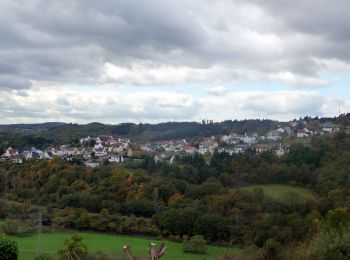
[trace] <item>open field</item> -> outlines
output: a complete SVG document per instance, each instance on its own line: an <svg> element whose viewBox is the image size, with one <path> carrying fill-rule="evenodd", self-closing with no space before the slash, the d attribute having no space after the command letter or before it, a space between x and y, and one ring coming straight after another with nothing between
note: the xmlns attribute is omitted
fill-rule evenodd
<svg viewBox="0 0 350 260"><path fill-rule="evenodd" d="M266 184L262 185L253 185L244 187L243 189L251 190L256 189L261 189L264 191L265 195L271 198L276 199L278 200L283 198L286 193L290 192L294 192L300 195L300 197L304 200L306 200L313 197L314 195L311 191L305 188L287 185L275 184Z"/></svg>
<svg viewBox="0 0 350 260"><path fill-rule="evenodd" d="M111 235L107 234L81 232L80 234L83 238L84 243L88 245L90 251L101 251L101 252L113 255L121 255L123 245L130 244L133 254L139 256L147 256L147 250L149 243L153 242L160 246L162 241L150 238ZM203 255L191 254L182 252L182 244L168 241L163 241L168 249L167 254L161 258L165 260L180 259L184 260L201 259L215 259L216 256L230 252L239 254L240 249L236 248L227 248L212 246L208 246L208 255ZM63 248L64 240L68 237L72 235L72 233L56 233L52 234L42 234L40 242L41 246L40 247L42 251L46 253L55 254L59 249ZM19 260L34 260L38 246L38 239L36 235L32 236L26 237L11 237L18 242L20 253Z"/></svg>

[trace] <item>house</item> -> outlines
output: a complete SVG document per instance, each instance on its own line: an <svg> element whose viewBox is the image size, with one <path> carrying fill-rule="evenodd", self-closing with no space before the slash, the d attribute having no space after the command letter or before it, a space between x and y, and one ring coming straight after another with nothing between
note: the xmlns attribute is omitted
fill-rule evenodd
<svg viewBox="0 0 350 260"><path fill-rule="evenodd" d="M36 159L43 159L44 157L44 153L40 150L39 150L34 147L33 146L30 150L26 150L21 154L22 158L27 159L25 160Z"/></svg>
<svg viewBox="0 0 350 260"><path fill-rule="evenodd" d="M294 121L290 121L290 126L293 128L297 127L298 123L296 119L292 120Z"/></svg>
<svg viewBox="0 0 350 260"><path fill-rule="evenodd" d="M60 157L62 156L64 152L60 150L58 150L54 148L50 147L51 148L47 148L45 151L44 157L47 159L51 159L54 156L60 156Z"/></svg>
<svg viewBox="0 0 350 260"><path fill-rule="evenodd" d="M276 141L281 139L281 130L280 132L277 128L277 130L273 130L269 131L266 135L266 139ZM283 128L282 130L284 131Z"/></svg>
<svg viewBox="0 0 350 260"><path fill-rule="evenodd" d="M84 147L77 147L76 150L76 155L83 155L85 150Z"/></svg>
<svg viewBox="0 0 350 260"><path fill-rule="evenodd" d="M283 133L285 133L289 136L292 136L293 131L292 131L291 127L287 126L283 128L285 132Z"/></svg>
<svg viewBox="0 0 350 260"><path fill-rule="evenodd" d="M153 157L155 162L156 163L161 162L165 160L166 156L165 154L157 154Z"/></svg>
<svg viewBox="0 0 350 260"><path fill-rule="evenodd" d="M215 143L215 138L211 137L213 138L207 138L203 140L203 141L199 143L199 147L198 152L201 154L209 153L213 154L218 147L218 143L216 141Z"/></svg>
<svg viewBox="0 0 350 260"><path fill-rule="evenodd" d="M258 154L259 153L267 152L268 150L268 146L265 144L258 144L255 146L255 150Z"/></svg>
<svg viewBox="0 0 350 260"><path fill-rule="evenodd" d="M156 155L155 154L154 159L155 163L158 164L156 163L160 162L164 160L160 157L162 156Z"/></svg>
<svg viewBox="0 0 350 260"><path fill-rule="evenodd" d="M95 140L89 136L85 138L81 138L80 141L81 144L88 144L93 140Z"/></svg>
<svg viewBox="0 0 350 260"><path fill-rule="evenodd" d="M124 159L122 155L113 155L109 157L108 161L112 163L114 162L117 163L121 163L125 160Z"/></svg>
<svg viewBox="0 0 350 260"><path fill-rule="evenodd" d="M59 148L59 152L58 153L63 156L64 155L68 155L68 150L66 146L64 145Z"/></svg>
<svg viewBox="0 0 350 260"><path fill-rule="evenodd" d="M303 129L298 129L296 132L296 134L297 138L301 138L309 136L309 133L307 129L305 128Z"/></svg>
<svg viewBox="0 0 350 260"><path fill-rule="evenodd" d="M134 153L132 149L133 148L129 148L128 150L127 148L127 153L125 154L129 157L132 157Z"/></svg>
<svg viewBox="0 0 350 260"><path fill-rule="evenodd" d="M3 157L7 157L8 158L12 157L17 156L19 155L18 150L10 147L7 149L6 148L5 154L4 152Z"/></svg>
<svg viewBox="0 0 350 260"><path fill-rule="evenodd" d="M17 164L22 164L23 163L23 159L18 155L14 156L11 158L12 163Z"/></svg>
<svg viewBox="0 0 350 260"><path fill-rule="evenodd" d="M249 145L247 144L240 144L235 146L233 151L234 151L235 154L238 154L243 153L249 149Z"/></svg>
<svg viewBox="0 0 350 260"><path fill-rule="evenodd" d="M54 155L53 154L50 150L46 150L44 154L44 158L47 159L52 159Z"/></svg>
<svg viewBox="0 0 350 260"><path fill-rule="evenodd" d="M208 147L204 146L200 146L198 150L198 154L199 153L203 155L209 152Z"/></svg>
<svg viewBox="0 0 350 260"><path fill-rule="evenodd" d="M103 148L105 147L101 144L103 143L96 143L94 146L95 149Z"/></svg>
<svg viewBox="0 0 350 260"><path fill-rule="evenodd" d="M241 139L243 142L243 143L251 145L252 144L256 143L257 134L255 133L251 134L247 134L247 132L244 137Z"/></svg>
<svg viewBox="0 0 350 260"><path fill-rule="evenodd" d="M77 148L73 147L70 147L66 149L67 151L67 155L70 156L76 155L77 151Z"/></svg>
<svg viewBox="0 0 350 260"><path fill-rule="evenodd" d="M101 157L107 155L107 152L105 148L103 146L102 148L100 147L96 149L95 147L94 150L93 150L96 156Z"/></svg>
<svg viewBox="0 0 350 260"><path fill-rule="evenodd" d="M67 154L64 155L63 156L62 154L61 159L66 161L71 162L73 161L73 157L72 156L68 156Z"/></svg>
<svg viewBox="0 0 350 260"><path fill-rule="evenodd" d="M237 144L239 141L239 139L235 138L233 134L232 136L231 134L229 135L223 135L220 139L220 141L225 143L228 144Z"/></svg>
<svg viewBox="0 0 350 260"><path fill-rule="evenodd" d="M94 152L94 148L92 147L85 147L84 150L83 157L86 159L90 159L92 155Z"/></svg>
<svg viewBox="0 0 350 260"><path fill-rule="evenodd" d="M328 133L332 133L333 129L333 124L331 122L327 122L323 124L322 127L322 131Z"/></svg>
<svg viewBox="0 0 350 260"><path fill-rule="evenodd" d="M29 160L33 158L32 155L31 151L25 151L21 154L24 159Z"/></svg>
<svg viewBox="0 0 350 260"><path fill-rule="evenodd" d="M108 142L109 146L111 146L117 144L118 142L115 138L111 137Z"/></svg>
<svg viewBox="0 0 350 260"><path fill-rule="evenodd" d="M286 153L286 149L282 146L281 146L276 150L275 151L276 155L279 157L284 156Z"/></svg>
<svg viewBox="0 0 350 260"><path fill-rule="evenodd" d="M97 144L101 144L105 145L109 144L109 141L111 137L107 135L101 135L97 137L96 142Z"/></svg>
<svg viewBox="0 0 350 260"><path fill-rule="evenodd" d="M147 152L151 152L152 150L150 146L148 145L141 145L140 148L141 151Z"/></svg>
<svg viewBox="0 0 350 260"><path fill-rule="evenodd" d="M244 144L248 144L250 145L256 143L257 134L255 133L245 133L244 135L240 134L238 134L234 133L230 135L231 137L230 136L231 142L230 140L229 144L234 144L239 143L239 141L243 142Z"/></svg>
<svg viewBox="0 0 350 260"><path fill-rule="evenodd" d="M196 150L196 148L191 146L185 146L184 151L185 153L190 154L194 154Z"/></svg>
<svg viewBox="0 0 350 260"><path fill-rule="evenodd" d="M220 148L216 151L218 151L218 153L226 153L232 156L232 155L236 153L235 152L234 148Z"/></svg>
<svg viewBox="0 0 350 260"><path fill-rule="evenodd" d="M84 164L88 167L95 168L99 166L99 162L95 160L86 160Z"/></svg>
<svg viewBox="0 0 350 260"><path fill-rule="evenodd" d="M176 161L176 157L174 156L172 156L169 161L169 164L174 164Z"/></svg>
<svg viewBox="0 0 350 260"><path fill-rule="evenodd" d="M115 143L117 144L114 144L108 148L108 151L114 153L121 153L124 149L124 148L123 144L119 143Z"/></svg>

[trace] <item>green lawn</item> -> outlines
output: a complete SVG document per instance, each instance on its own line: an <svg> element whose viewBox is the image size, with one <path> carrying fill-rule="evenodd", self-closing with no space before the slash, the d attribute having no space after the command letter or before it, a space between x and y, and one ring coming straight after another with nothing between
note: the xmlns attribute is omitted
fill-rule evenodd
<svg viewBox="0 0 350 260"><path fill-rule="evenodd" d="M261 189L264 191L265 195L271 198L276 199L278 200L283 198L285 194L289 192L293 192L298 193L303 200L306 200L313 197L315 195L310 190L305 188L287 185L275 184L266 184L264 185L253 185L244 187L243 189L251 190L256 189Z"/></svg>
<svg viewBox="0 0 350 260"><path fill-rule="evenodd" d="M83 237L83 241L88 245L90 251L102 251L100 252L116 255L121 255L123 245L130 244L133 255L143 256L147 256L147 250L149 243L153 242L160 246L161 241L150 238L146 238L126 236L121 236L97 233L92 233L82 232L79 234ZM53 234L43 234L41 238L41 249L47 253L54 254L63 247L64 240L73 233L55 233ZM38 241L37 236L32 236L28 237L11 237L18 242L20 253L19 260L33 260L36 255ZM203 259L204 255L190 254L182 252L182 244L168 241L164 241L168 250L166 254L162 259L183 259L181 260ZM208 253L205 257L205 259L215 259L216 256L230 252L239 254L241 249L235 248L227 248L212 246L208 246Z"/></svg>

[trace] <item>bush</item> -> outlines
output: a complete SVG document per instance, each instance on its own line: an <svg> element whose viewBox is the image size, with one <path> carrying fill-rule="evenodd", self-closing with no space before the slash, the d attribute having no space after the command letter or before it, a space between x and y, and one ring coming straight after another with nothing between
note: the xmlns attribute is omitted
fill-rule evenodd
<svg viewBox="0 0 350 260"><path fill-rule="evenodd" d="M311 246L311 255L317 259L349 259L350 255L350 230L344 230L342 237L339 237L338 231L334 229L330 229L329 231L324 231L319 234L314 240Z"/></svg>
<svg viewBox="0 0 350 260"><path fill-rule="evenodd" d="M16 242L11 240L4 234L0 234L0 259L3 260L17 260L18 256L18 246Z"/></svg>
<svg viewBox="0 0 350 260"><path fill-rule="evenodd" d="M207 249L206 240L202 237L204 236L197 235L199 236L194 236L189 239L190 240L185 240L183 243L183 252L195 253L199 253L202 254L207 253Z"/></svg>
<svg viewBox="0 0 350 260"><path fill-rule="evenodd" d="M70 238L66 239L64 243L66 247L58 252L59 258L61 260L68 260L66 259L73 260L86 259L88 255L88 249L86 245L82 242L83 239L79 234L75 233Z"/></svg>
<svg viewBox="0 0 350 260"><path fill-rule="evenodd" d="M28 223L24 221L11 219L7 219L5 223L1 227L1 231L7 235L14 235L18 236L25 235L30 235L34 232L34 228Z"/></svg>

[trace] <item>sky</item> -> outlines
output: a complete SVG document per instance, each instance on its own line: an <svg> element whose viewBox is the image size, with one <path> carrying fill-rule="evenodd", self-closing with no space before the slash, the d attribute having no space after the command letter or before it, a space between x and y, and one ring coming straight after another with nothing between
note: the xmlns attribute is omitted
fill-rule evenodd
<svg viewBox="0 0 350 260"><path fill-rule="evenodd" d="M99 122L113 124L129 122L199 121L203 119L218 121L233 119L246 119L265 118L284 121L303 116L337 116L339 112L344 113L350 112L350 14L350 4L348 0L139 0L62 0L58 1L36 0L2 0L0 4L0 124L50 122L54 121L80 123Z"/></svg>

